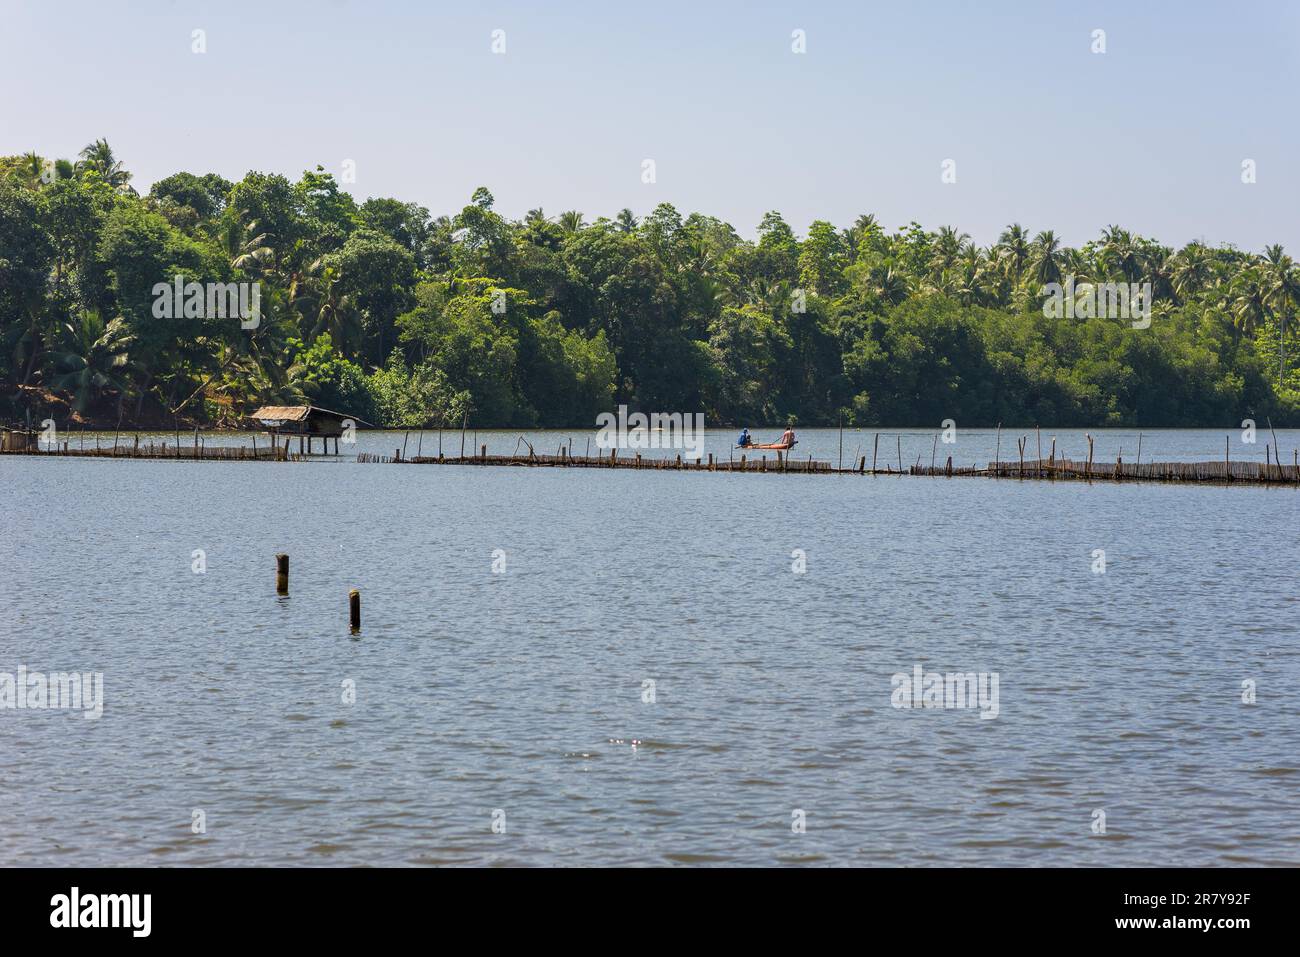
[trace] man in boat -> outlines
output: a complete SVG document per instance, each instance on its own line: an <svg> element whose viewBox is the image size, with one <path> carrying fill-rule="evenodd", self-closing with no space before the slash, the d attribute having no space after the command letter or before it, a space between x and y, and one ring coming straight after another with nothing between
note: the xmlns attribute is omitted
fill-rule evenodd
<svg viewBox="0 0 1300 957"><path fill-rule="evenodd" d="M788 449L793 447L796 443L795 433L792 427L787 428L776 445Z"/></svg>
<svg viewBox="0 0 1300 957"><path fill-rule="evenodd" d="M747 448L753 443L748 429L744 428L737 440L737 446L741 448Z"/></svg>

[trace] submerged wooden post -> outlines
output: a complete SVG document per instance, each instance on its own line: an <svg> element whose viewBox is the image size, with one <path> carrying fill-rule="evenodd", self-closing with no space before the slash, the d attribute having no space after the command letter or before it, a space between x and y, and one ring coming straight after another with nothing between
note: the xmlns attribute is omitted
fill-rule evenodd
<svg viewBox="0 0 1300 957"><path fill-rule="evenodd" d="M350 626L352 633L356 633L360 631L361 625L361 606L359 590L354 588L349 593Z"/></svg>
<svg viewBox="0 0 1300 957"><path fill-rule="evenodd" d="M277 593L281 595L288 595L289 559L288 554L276 554L277 571L276 578L276 585Z"/></svg>
<svg viewBox="0 0 1300 957"><path fill-rule="evenodd" d="M879 433L875 433L875 439L873 448L872 467L873 474L875 473L877 465L877 457L878 449Z"/></svg>

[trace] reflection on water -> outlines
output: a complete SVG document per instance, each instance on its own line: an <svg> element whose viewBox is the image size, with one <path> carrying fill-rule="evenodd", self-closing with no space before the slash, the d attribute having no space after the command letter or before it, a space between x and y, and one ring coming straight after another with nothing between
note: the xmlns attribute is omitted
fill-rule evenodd
<svg viewBox="0 0 1300 957"><path fill-rule="evenodd" d="M105 714L95 722L64 711L0 710L0 845L12 864L310 864L1297 864L1300 732L1295 722L1300 491L1284 488L1102 484L453 467L164 462L0 457L5 519L0 554L0 670L102 671ZM924 671L997 673L1000 702L993 721L972 709L895 709L893 675ZM1143 433L1143 459L1214 459L1224 432ZM992 457L995 432L959 432L955 463ZM800 450L834 462L839 433L802 432ZM360 433L357 449L389 454L412 433ZM902 455L929 459L934 432L905 433ZM290 597L276 599L274 554L290 554ZM869 454L874 432L845 432L845 456ZM362 592L362 633L348 634L348 589ZM492 451L508 452L518 433L478 433ZM1096 458L1115 453L1121 434L1099 432ZM708 450L726 455L732 435L716 432ZM564 440L549 433L530 435L540 452ZM1083 434L1055 431L1067 455ZM1243 681L1254 682L1255 704L1243 704Z"/></svg>

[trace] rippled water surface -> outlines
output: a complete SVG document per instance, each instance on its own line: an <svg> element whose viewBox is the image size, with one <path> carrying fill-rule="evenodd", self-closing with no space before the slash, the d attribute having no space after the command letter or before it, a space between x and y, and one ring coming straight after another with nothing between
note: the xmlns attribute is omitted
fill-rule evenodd
<svg viewBox="0 0 1300 957"><path fill-rule="evenodd" d="M756 475L328 463L190 463L0 457L0 671L102 671L106 706L99 721L63 711L0 710L0 854L8 864L651 864L1130 865L1300 864L1299 489L850 476ZM893 708L893 675L924 670L998 673L999 711ZM1215 460L1224 453L1222 431L1145 433L1142 458ZM991 430L938 446L938 461L984 462L996 452ZM880 438L907 465L932 454L932 431ZM1137 433L1100 432L1095 455L1133 459ZM437 438L363 432L359 448L383 453ZM836 461L838 432L804 433L802 451ZM276 598L273 555L291 555L290 598ZM872 452L874 433L845 432L844 460ZM1262 461L1267 428L1252 447L1232 432L1232 456ZM347 593L363 593L363 631L348 634ZM1058 433L1058 451L1082 458L1082 432ZM492 452L510 452L516 433L478 434ZM572 436L530 434L540 453ZM729 455L730 433L713 433L708 450ZM1016 433L1006 430L1002 458L1014 458ZM192 572L194 550L205 552L206 575ZM1243 704L1243 681L1254 682L1255 704ZM1289 461L1297 433L1278 435Z"/></svg>

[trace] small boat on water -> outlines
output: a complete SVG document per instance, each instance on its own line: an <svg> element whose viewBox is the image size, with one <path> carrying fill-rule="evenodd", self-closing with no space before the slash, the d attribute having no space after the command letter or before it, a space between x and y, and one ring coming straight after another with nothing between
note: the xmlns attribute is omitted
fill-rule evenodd
<svg viewBox="0 0 1300 957"><path fill-rule="evenodd" d="M771 443L765 444L752 444L745 446L734 446L738 450L769 450L786 451L799 443L795 442L788 444Z"/></svg>

